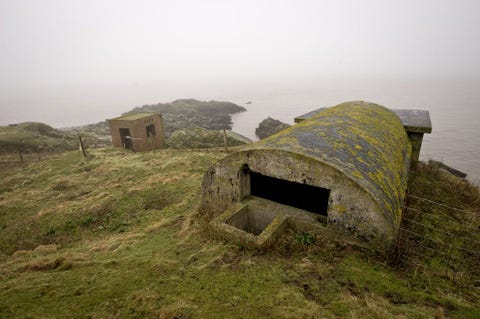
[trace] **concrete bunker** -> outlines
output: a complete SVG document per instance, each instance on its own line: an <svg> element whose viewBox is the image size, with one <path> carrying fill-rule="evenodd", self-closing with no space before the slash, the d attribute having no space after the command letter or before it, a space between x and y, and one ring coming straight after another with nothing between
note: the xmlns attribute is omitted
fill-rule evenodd
<svg viewBox="0 0 480 319"><path fill-rule="evenodd" d="M157 113L136 113L115 118L108 120L112 138L112 142L115 147L120 147L131 150L135 152L147 151L163 147L165 142L162 118L161 114Z"/></svg>
<svg viewBox="0 0 480 319"><path fill-rule="evenodd" d="M200 211L212 217L211 226L217 231L237 239L246 234L252 247L260 245L257 238L274 233L277 238L283 227L274 227L279 224L278 218L287 220L288 227L304 230L322 231L330 229L346 238L383 250L391 245L398 231L407 183L412 151L412 146L401 119L394 112L380 105L361 101L345 103L322 110L291 127L259 142L251 144L243 149L220 160L205 173L202 186L202 199ZM243 230L251 224L252 216L263 210L270 211L273 216L263 232L255 231L251 233ZM236 227L235 218L243 219L243 226ZM263 240L261 245L268 245L273 240ZM243 215L238 212L243 209L248 209Z"/></svg>

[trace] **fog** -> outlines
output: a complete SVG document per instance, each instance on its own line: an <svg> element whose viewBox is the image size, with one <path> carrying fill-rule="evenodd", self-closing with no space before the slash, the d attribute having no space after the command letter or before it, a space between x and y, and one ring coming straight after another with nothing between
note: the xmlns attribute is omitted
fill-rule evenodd
<svg viewBox="0 0 480 319"><path fill-rule="evenodd" d="M138 105L191 97L206 99L235 97L306 89L313 90L323 84L350 85L356 81L364 83L387 80L412 81L434 81L476 79L480 74L480 40L480 1L429 1L367 1L248 1L203 0L199 1L136 1L0 0L0 125L27 120L43 121L55 126L74 125L98 121Z"/></svg>

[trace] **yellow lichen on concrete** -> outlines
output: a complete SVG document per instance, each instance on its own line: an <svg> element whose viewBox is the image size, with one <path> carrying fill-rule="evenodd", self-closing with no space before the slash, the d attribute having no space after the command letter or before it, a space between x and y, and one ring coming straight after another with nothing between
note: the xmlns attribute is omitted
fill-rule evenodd
<svg viewBox="0 0 480 319"><path fill-rule="evenodd" d="M323 110L313 117L250 146L249 149L280 149L304 155L318 160L338 170L343 173L368 192L386 213L389 220L393 223L399 224L401 211L400 206L406 189L411 148L407 135L399 118L393 112L382 106L372 103L357 101L359 102L348 102Z"/></svg>

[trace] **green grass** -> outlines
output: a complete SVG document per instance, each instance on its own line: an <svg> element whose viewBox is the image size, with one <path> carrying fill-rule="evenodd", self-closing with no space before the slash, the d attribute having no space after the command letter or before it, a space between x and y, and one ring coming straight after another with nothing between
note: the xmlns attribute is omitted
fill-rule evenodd
<svg viewBox="0 0 480 319"><path fill-rule="evenodd" d="M9 126L0 126L0 152L14 152L18 151L25 152L31 152L60 151L75 149L78 145L78 138L74 135L55 129L43 123L27 122Z"/></svg>
<svg viewBox="0 0 480 319"><path fill-rule="evenodd" d="M395 318L478 318L480 309L478 288L460 289L445 277L432 284L418 276L412 280L410 268L393 269L383 257L349 245L326 240L318 235L288 233L268 252L247 249L211 239L204 233L195 214L200 200L202 176L206 169L226 153L218 149L198 151L169 149L137 154L115 149L91 150L91 157L84 160L78 152L65 153L25 167L2 173L0 184L0 318ZM428 186L417 183L416 193L428 190ZM475 201L475 193L470 194L462 200Z"/></svg>
<svg viewBox="0 0 480 319"><path fill-rule="evenodd" d="M172 133L167 140L167 143L170 147L178 149L191 149L212 148L224 146L224 135L222 131L210 130L194 125L189 125L187 128L178 130ZM227 146L232 147L242 145L251 141L246 140L246 138L238 134L228 130L226 138Z"/></svg>

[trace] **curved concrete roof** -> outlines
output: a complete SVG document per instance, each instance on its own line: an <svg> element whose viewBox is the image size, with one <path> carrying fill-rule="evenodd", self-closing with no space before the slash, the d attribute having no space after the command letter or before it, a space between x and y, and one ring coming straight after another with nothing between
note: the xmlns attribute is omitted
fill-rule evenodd
<svg viewBox="0 0 480 319"><path fill-rule="evenodd" d="M385 211L387 218L393 223L398 224L400 219L401 211L400 205L403 200L407 184L411 147L406 133L401 121L397 115L390 110L377 104L360 101L343 103L326 109L314 116L302 122L261 141L250 145L245 151L256 149L270 149L287 151L315 159L343 173L367 192L377 203L380 208Z"/></svg>

